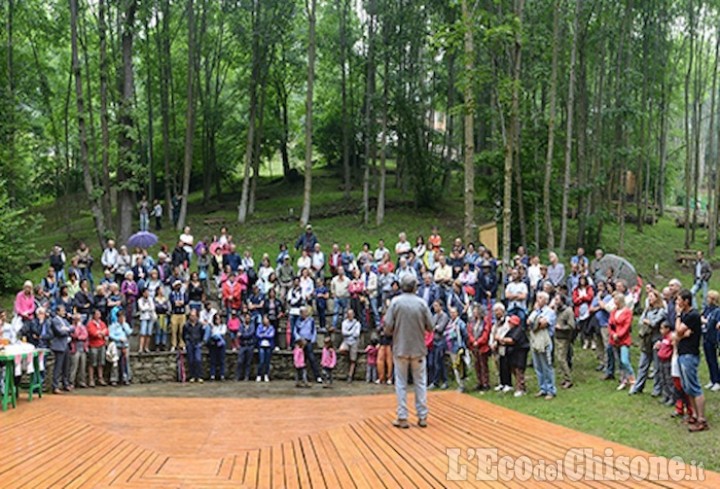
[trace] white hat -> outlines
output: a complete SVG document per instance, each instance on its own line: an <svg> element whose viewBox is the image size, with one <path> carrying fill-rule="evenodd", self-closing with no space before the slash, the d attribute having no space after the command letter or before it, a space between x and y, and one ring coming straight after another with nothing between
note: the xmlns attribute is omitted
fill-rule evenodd
<svg viewBox="0 0 720 489"><path fill-rule="evenodd" d="M178 285L182 285L182 282L179 280L175 280L173 283L173 287L177 286Z"/></svg>

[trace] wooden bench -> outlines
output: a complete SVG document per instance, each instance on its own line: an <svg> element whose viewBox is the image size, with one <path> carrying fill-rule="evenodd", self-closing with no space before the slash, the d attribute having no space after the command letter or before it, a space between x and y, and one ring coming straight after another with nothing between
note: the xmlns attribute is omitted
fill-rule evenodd
<svg viewBox="0 0 720 489"><path fill-rule="evenodd" d="M218 226L222 226L226 224L226 219L223 217L209 217L211 218L207 218L203 221L206 226L216 227Z"/></svg>
<svg viewBox="0 0 720 489"><path fill-rule="evenodd" d="M683 266L688 266L693 264L697 259L697 250L685 249L675 249L674 252L675 257L675 261L680 263Z"/></svg>

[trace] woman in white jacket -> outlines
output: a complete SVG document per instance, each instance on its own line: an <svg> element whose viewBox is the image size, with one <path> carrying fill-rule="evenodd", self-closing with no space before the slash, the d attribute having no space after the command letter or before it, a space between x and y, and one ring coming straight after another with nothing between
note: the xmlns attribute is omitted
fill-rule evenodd
<svg viewBox="0 0 720 489"><path fill-rule="evenodd" d="M150 290L145 287L137 304L140 322L140 328L139 353L150 353L150 340L153 333L154 326L156 319L155 305L153 300L150 296Z"/></svg>

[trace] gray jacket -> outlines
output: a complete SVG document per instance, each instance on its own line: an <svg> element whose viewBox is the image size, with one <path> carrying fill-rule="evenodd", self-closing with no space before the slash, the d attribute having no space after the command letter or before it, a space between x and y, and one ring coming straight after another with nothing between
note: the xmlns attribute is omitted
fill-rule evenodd
<svg viewBox="0 0 720 489"><path fill-rule="evenodd" d="M699 261L700 267L700 280L705 281L705 282L709 281L713 273L711 265L708 261L703 259ZM696 268L698 263L696 260L695 266Z"/></svg>
<svg viewBox="0 0 720 489"><path fill-rule="evenodd" d="M51 322L51 327L52 337L49 342L49 346L51 350L60 352L67 351L71 335L74 331L75 328L64 318L55 315Z"/></svg>
<svg viewBox="0 0 720 489"><path fill-rule="evenodd" d="M427 355L427 349L425 345L425 332L433 331L433 324L429 309L423 300L412 293L403 293L392 300L385 317L385 325L384 330L386 335L393 335L393 354L397 357L423 357Z"/></svg>

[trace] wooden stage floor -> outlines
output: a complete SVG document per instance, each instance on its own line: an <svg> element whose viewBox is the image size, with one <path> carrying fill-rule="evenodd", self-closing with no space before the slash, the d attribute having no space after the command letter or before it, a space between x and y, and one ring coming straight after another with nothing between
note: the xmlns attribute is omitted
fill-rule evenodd
<svg viewBox="0 0 720 489"><path fill-rule="evenodd" d="M467 449L496 447L500 456L526 456L530 462L564 460L569 448L592 448L599 457L609 448L615 456L650 457L646 453L549 423L455 392L434 392L430 394L430 427L399 430L392 427L394 395L310 398L304 397L258 399L190 398L137 398L73 396L49 396L0 415L0 488L118 487L122 488L223 487L246 488L335 488L554 487L720 487L720 475L704 471L705 481L655 482L633 480L598 481L566 479L542 482L520 471L514 480L476 481L476 474L489 468ZM617 479L627 479L628 470L614 460L586 463L575 458L576 469L607 476L614 467ZM462 476L460 470L450 470L447 449L460 448L459 467L466 467L466 481L450 481L447 475ZM552 478L554 471L542 472Z"/></svg>

